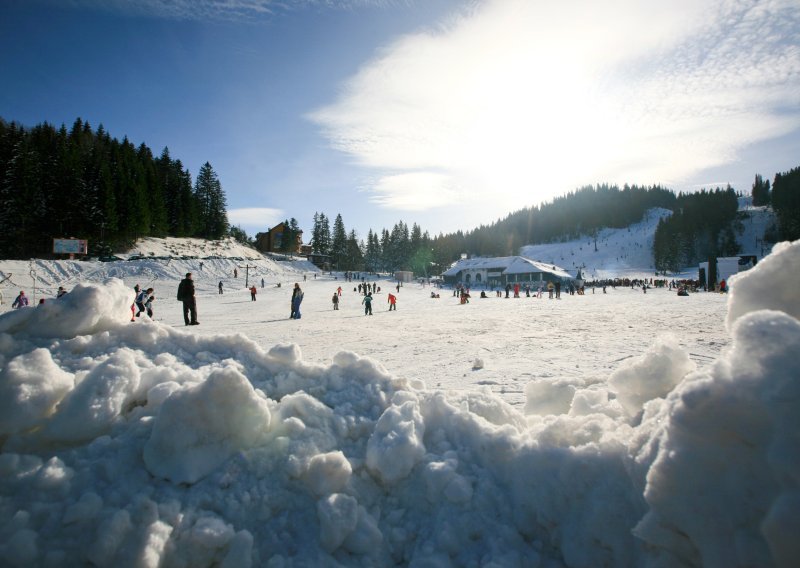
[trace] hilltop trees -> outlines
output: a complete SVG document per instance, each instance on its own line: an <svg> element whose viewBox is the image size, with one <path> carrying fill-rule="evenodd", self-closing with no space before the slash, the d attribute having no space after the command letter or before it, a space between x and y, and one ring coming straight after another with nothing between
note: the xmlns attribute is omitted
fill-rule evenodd
<svg viewBox="0 0 800 568"><path fill-rule="evenodd" d="M220 239L228 233L228 225L225 196L218 178L209 162L206 162L201 168L196 181L194 194L198 209L198 216L200 235L207 239Z"/></svg>
<svg viewBox="0 0 800 568"><path fill-rule="evenodd" d="M53 237L75 237L89 240L91 254L100 254L144 236L163 236L220 238L228 233L226 199L217 175L209 163L203 165L193 188L191 176L180 161L172 158L166 147L156 159L146 145L135 146L126 138L113 140L101 125L95 130L85 121L77 119L69 129L44 123L27 129L13 122L0 121L0 256L21 258L50 255Z"/></svg>
<svg viewBox="0 0 800 568"><path fill-rule="evenodd" d="M702 190L696 193L678 195L673 214L659 222L654 238L653 251L656 271L676 271L684 266L695 265L711 257L730 256L738 254L738 245L731 229L738 207L738 197L729 185L725 190L718 188L713 191Z"/></svg>
<svg viewBox="0 0 800 568"><path fill-rule="evenodd" d="M783 240L795 240L800 238L800 166L787 172L776 174L772 191L772 204L778 217L780 232L779 237Z"/></svg>
<svg viewBox="0 0 800 568"><path fill-rule="evenodd" d="M330 227L328 219L324 213L314 213L311 243L312 249L316 254L329 255L331 247L331 240Z"/></svg>
<svg viewBox="0 0 800 568"><path fill-rule="evenodd" d="M757 174L752 188L752 204L755 206L760 206L769 205L771 200L770 184L769 180L764 181L761 175Z"/></svg>

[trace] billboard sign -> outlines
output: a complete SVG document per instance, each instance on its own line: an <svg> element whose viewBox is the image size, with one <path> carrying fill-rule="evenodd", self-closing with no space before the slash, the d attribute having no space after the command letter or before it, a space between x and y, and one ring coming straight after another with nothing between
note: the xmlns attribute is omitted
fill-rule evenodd
<svg viewBox="0 0 800 568"><path fill-rule="evenodd" d="M88 241L79 239L57 239L53 238L53 253L60 254L87 254L88 250Z"/></svg>

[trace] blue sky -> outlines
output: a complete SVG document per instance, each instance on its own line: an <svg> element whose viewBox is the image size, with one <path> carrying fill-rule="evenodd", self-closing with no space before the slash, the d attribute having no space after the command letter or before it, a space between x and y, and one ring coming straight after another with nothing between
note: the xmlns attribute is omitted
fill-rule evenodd
<svg viewBox="0 0 800 568"><path fill-rule="evenodd" d="M514 210L544 202L588 183L662 184L681 192L728 184L747 193L757 172L766 178L800 165L800 5L794 0L632 0L555 2L532 0L6 0L0 4L0 117L32 126L44 121L70 125L78 116L118 137L148 145L157 155L165 147L195 175L207 160L218 174L228 199L230 221L253 234L292 216L309 232L314 212L341 213L346 226L365 238L368 229L389 228L400 219L436 234L487 224Z"/></svg>

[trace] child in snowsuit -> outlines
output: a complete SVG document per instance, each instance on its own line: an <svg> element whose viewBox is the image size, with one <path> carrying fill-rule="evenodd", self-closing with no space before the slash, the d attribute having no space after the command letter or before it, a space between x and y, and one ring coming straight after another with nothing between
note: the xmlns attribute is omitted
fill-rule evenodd
<svg viewBox="0 0 800 568"><path fill-rule="evenodd" d="M363 303L365 307L365 315L372 315L372 308L371 304L372 300L372 297L370 293L367 293L364 297L362 301L362 305Z"/></svg>
<svg viewBox="0 0 800 568"><path fill-rule="evenodd" d="M302 301L303 297L303 293L300 288L299 283L295 283L292 295L291 304L291 310L290 319L301 319L300 309L300 305Z"/></svg>
<svg viewBox="0 0 800 568"><path fill-rule="evenodd" d="M153 292L153 288L148 288L147 290L139 292L140 293L136 296L135 303L138 310L135 316L138 317L140 316L142 312L148 312L148 316L152 313L148 311L145 304L149 301L150 296Z"/></svg>
<svg viewBox="0 0 800 568"><path fill-rule="evenodd" d="M12 309L19 309L25 307L29 305L28 297L25 295L24 291L20 291L19 295L17 297L12 304Z"/></svg>

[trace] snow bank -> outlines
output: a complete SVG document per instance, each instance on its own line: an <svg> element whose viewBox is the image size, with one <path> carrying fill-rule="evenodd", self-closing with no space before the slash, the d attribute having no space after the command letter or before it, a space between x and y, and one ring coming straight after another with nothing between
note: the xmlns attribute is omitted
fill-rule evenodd
<svg viewBox="0 0 800 568"><path fill-rule="evenodd" d="M733 344L714 365L700 372L673 339L661 338L643 356L625 361L606 380L538 379L528 386L522 413L488 391L442 392L390 376L378 362L343 351L328 365L306 363L297 345L277 345L267 349L238 334L200 336L152 322L129 324L131 291L117 281L77 287L61 300L0 316L0 441L0 564L14 566L94 565L187 566L410 565L414 566L791 565L798 559L797 531L800 524L800 388L792 358L800 345L797 289L785 275L797 273L800 243L783 244L753 270L732 280L728 318Z"/></svg>

